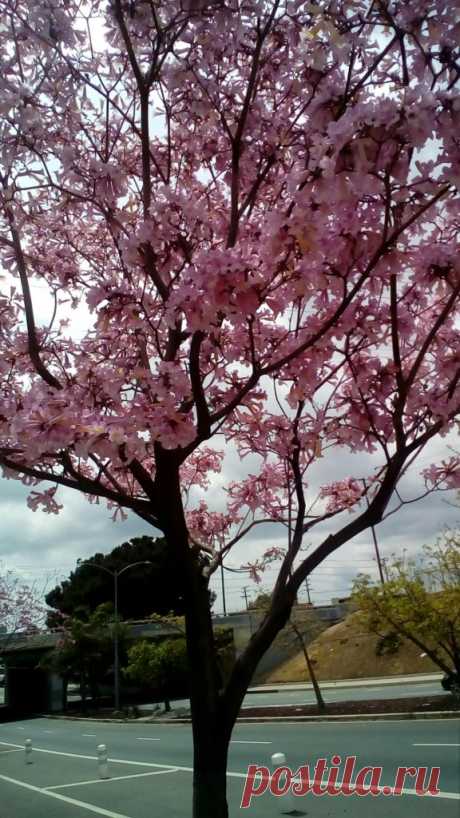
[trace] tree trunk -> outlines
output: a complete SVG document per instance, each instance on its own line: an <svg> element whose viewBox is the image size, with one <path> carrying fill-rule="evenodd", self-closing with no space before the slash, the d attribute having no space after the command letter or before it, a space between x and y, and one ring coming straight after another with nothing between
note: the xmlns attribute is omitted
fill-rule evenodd
<svg viewBox="0 0 460 818"><path fill-rule="evenodd" d="M81 706L83 711L86 711L86 705L87 691L85 678L83 674L80 674L80 680L79 684L81 701Z"/></svg>
<svg viewBox="0 0 460 818"><path fill-rule="evenodd" d="M219 691L219 676L216 665L216 656L207 588L204 584L200 594L196 589L194 610L186 617L190 670L190 693L194 751L193 802L193 818L228 818L228 809L226 797L226 777L228 746L232 728L226 719L226 714L222 709Z"/></svg>
<svg viewBox="0 0 460 818"><path fill-rule="evenodd" d="M98 701L99 697L99 687L97 682L91 681L90 684L90 692L93 706L97 706Z"/></svg>
<svg viewBox="0 0 460 818"><path fill-rule="evenodd" d="M326 704L324 700L317 680L315 671L307 649L304 643L303 645L303 650L309 673L313 686L318 707L319 711L326 711Z"/></svg>
<svg viewBox="0 0 460 818"><path fill-rule="evenodd" d="M290 625L296 637L300 644L305 660L313 687L319 711L326 711L326 705L321 692L317 679L313 664L309 655L306 643L303 635L301 631L291 619Z"/></svg>
<svg viewBox="0 0 460 818"><path fill-rule="evenodd" d="M226 794L227 779L226 781L228 742L227 738L214 740L207 739L195 741L193 785L193 818L228 818L228 808Z"/></svg>
<svg viewBox="0 0 460 818"><path fill-rule="evenodd" d="M200 555L190 547L179 485L179 465L172 460L172 455L157 448L157 481L160 507L162 511L162 525L167 542L177 555L177 564L181 573L178 577L184 596L187 652L188 656L191 712L194 750L193 798L193 818L229 818L226 797L226 774L228 746L231 730L219 694L219 676L216 664L216 653L209 600L209 582L203 571L204 566Z"/></svg>

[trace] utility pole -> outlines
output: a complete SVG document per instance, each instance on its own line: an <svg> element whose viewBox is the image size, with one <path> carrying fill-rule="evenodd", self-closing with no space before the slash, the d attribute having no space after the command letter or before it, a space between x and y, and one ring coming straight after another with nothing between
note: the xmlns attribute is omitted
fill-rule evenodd
<svg viewBox="0 0 460 818"><path fill-rule="evenodd" d="M386 558L381 558L382 567L385 578L385 581L388 582L389 580L387 564Z"/></svg>
<svg viewBox="0 0 460 818"><path fill-rule="evenodd" d="M311 600L310 591L309 579L310 578L306 577L305 582L306 590L307 594L308 604L310 605L312 604Z"/></svg>
<svg viewBox="0 0 460 818"><path fill-rule="evenodd" d="M227 615L226 604L225 588L224 573L224 567L222 562L222 560L220 564L221 578L222 595L223 603L223 613L225 617Z"/></svg>
<svg viewBox="0 0 460 818"><path fill-rule="evenodd" d="M385 583L385 579L383 571L382 560L380 554L376 535L375 531L375 527L371 524L371 529L374 546L380 579L382 585L386 584ZM369 501L367 493L367 484L364 478L362 480L363 485L366 492L366 500L367 506L369 509Z"/></svg>
<svg viewBox="0 0 460 818"><path fill-rule="evenodd" d="M114 571L113 575L114 583L114 621L115 625L114 630L114 697L115 711L119 711L120 707L120 696L119 673L119 641L118 626L119 622L118 609L118 572Z"/></svg>
<svg viewBox="0 0 460 818"><path fill-rule="evenodd" d="M244 597L246 606L246 610L248 610L249 605L248 604L248 599L247 590L248 586L244 586L243 589L242 597Z"/></svg>

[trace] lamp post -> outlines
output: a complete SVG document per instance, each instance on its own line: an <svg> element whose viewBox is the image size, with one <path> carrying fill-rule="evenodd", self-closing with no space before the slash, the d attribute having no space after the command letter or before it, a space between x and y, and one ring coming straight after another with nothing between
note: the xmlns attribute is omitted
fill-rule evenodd
<svg viewBox="0 0 460 818"><path fill-rule="evenodd" d="M152 565L151 560L139 561L127 565L120 570L112 571L104 566L95 563L88 560L80 563L82 565L89 565L99 569L107 573L113 578L114 584L114 619L115 623L114 634L114 696L115 710L119 710L120 704L119 669L119 654L118 631L118 580L119 576L129 569L141 565Z"/></svg>

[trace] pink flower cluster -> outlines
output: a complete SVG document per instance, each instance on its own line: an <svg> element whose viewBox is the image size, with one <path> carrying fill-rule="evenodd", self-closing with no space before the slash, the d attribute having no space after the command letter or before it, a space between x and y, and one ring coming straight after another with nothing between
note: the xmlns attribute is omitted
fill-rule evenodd
<svg viewBox="0 0 460 818"><path fill-rule="evenodd" d="M349 478L341 481L337 481L322 487L320 491L320 498L327 500L326 509L326 513L335 513L346 509L350 510L359 502L363 495L363 487L355 478Z"/></svg>

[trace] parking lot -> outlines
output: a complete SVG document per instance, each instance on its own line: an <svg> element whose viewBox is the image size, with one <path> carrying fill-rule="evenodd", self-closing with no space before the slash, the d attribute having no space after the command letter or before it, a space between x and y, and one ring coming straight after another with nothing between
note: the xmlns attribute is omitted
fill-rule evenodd
<svg viewBox="0 0 460 818"><path fill-rule="evenodd" d="M188 725L110 724L42 719L25 721L0 725L0 785L2 818L89 818L97 814L111 818L188 818L191 814L192 775L192 739ZM371 807L373 815L397 818L417 814L417 818L429 818L435 809L438 817L458 818L460 795L460 733L458 720L427 721L348 724L268 724L240 725L235 730L229 756L228 789L230 816L246 814L258 818L274 818L290 808L287 802L268 793L254 800L247 810L240 809L245 774L250 763L269 765L271 754L276 751L285 752L292 767L322 756L357 754L359 763L382 764L384 769L383 783L391 782L396 766L403 764L441 766L440 796L418 797L409 790L399 797L337 797L308 795L295 800L300 814L322 818L340 816L366 817ZM102 742L108 746L110 779L101 781L98 774L97 747ZM26 738L33 740L32 764L26 764L24 746Z"/></svg>

